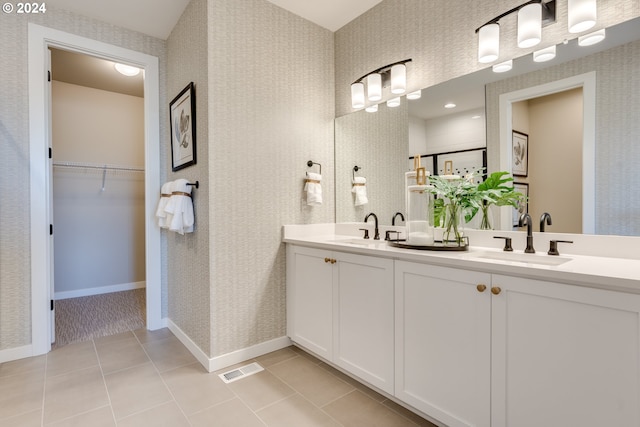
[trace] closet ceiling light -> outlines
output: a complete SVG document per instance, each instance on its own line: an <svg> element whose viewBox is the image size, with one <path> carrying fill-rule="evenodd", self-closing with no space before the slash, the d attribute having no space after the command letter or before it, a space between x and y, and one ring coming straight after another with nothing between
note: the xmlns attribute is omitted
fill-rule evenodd
<svg viewBox="0 0 640 427"><path fill-rule="evenodd" d="M590 46L598 43L605 39L606 35L605 33L605 29L603 29L596 31L579 37L578 42L579 46Z"/></svg>
<svg viewBox="0 0 640 427"><path fill-rule="evenodd" d="M449 109L455 108L456 106L456 104L454 103L448 103L444 105L444 108Z"/></svg>
<svg viewBox="0 0 640 427"><path fill-rule="evenodd" d="M510 71L513 67L513 60L510 59L501 63L493 65L492 68L493 72L497 73L501 73Z"/></svg>
<svg viewBox="0 0 640 427"><path fill-rule="evenodd" d="M372 102L377 103L383 99L383 88L388 88L392 94L397 95L405 93L407 85L406 72L406 63L411 62L411 59L406 59L379 68L368 73L351 84L351 100L353 109L359 109L364 107L367 99ZM372 105L367 111L377 111L377 105ZM417 98L407 98L414 99L420 98L420 91L416 91ZM365 84L366 86L366 99L365 96Z"/></svg>
<svg viewBox="0 0 640 427"><path fill-rule="evenodd" d="M554 45L534 52L533 55L533 60L536 62L545 62L554 59L556 55L556 46Z"/></svg>
<svg viewBox="0 0 640 427"><path fill-rule="evenodd" d="M579 33L587 30L591 28L596 24L597 10L596 0L568 0L568 27L570 33Z"/></svg>
<svg viewBox="0 0 640 427"><path fill-rule="evenodd" d="M140 68L118 63L117 62L114 66L117 71L122 74L126 76L132 77L138 75L140 72Z"/></svg>

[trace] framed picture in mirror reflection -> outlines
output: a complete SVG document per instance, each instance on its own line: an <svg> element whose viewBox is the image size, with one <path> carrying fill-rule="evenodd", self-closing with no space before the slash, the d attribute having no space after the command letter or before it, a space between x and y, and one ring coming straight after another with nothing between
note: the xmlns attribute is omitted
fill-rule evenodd
<svg viewBox="0 0 640 427"><path fill-rule="evenodd" d="M525 183L514 182L513 185L515 191L521 193L526 197L518 203L518 207L513 209L513 226L514 228L518 227L519 221L520 216L525 213L528 213L529 184Z"/></svg>
<svg viewBox="0 0 640 427"><path fill-rule="evenodd" d="M515 176L521 176L526 177L528 174L528 135L524 133L514 130L512 136L512 174Z"/></svg>

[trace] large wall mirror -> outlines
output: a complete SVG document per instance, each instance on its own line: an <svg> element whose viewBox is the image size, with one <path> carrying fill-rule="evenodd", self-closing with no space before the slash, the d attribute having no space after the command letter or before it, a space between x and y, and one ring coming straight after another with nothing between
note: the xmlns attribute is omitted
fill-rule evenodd
<svg viewBox="0 0 640 427"><path fill-rule="evenodd" d="M639 236L640 232L640 185L636 170L640 162L640 17L608 28L604 42L588 47L579 47L576 39L557 46L557 58L545 63L534 63L529 55L516 59L512 70L502 74L486 69L422 90L422 99L410 101L403 97L401 106L393 109L381 104L377 113L359 111L336 119L335 151L336 159L336 222L362 221L367 212L376 212L382 224L389 224L395 212L404 212L404 174L412 168L411 156L420 155L424 166L433 173L442 173L447 167L460 174L486 164L488 172L511 169L513 159L513 138L524 138L527 144L526 168L516 167L514 179L529 195L529 211L535 220L543 211L551 212L554 222L547 230L557 232ZM353 165L366 157L369 167L364 166L360 173L366 177L370 204L356 207L350 192ZM496 229L513 229L512 212L503 207L498 216ZM452 110L443 108L448 102L457 104Z"/></svg>

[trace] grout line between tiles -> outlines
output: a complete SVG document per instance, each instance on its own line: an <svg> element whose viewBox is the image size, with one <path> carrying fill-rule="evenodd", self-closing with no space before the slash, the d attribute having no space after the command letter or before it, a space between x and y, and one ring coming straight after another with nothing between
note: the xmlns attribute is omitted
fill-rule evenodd
<svg viewBox="0 0 640 427"><path fill-rule="evenodd" d="M93 338L92 341L97 360L98 360L98 365L100 370L104 388L106 392L109 405L108 405L111 411L112 418L116 426L117 425L117 421L113 407L111 398L108 387L107 388L106 380L104 372L100 358L98 353L96 344Z"/></svg>
<svg viewBox="0 0 640 427"><path fill-rule="evenodd" d="M43 374L44 375L43 388L42 396L41 415L41 426L44 426L45 408L46 391L47 379L47 374L49 354L50 354L52 350L50 350L45 356L45 366Z"/></svg>

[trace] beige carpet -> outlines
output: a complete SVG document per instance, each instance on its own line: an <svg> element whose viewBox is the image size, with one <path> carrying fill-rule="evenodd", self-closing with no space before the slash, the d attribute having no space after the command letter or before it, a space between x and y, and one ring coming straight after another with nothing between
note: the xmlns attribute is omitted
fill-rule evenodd
<svg viewBox="0 0 640 427"><path fill-rule="evenodd" d="M99 295L60 300L56 301L55 327L56 331L56 339L55 346L59 347L67 344L115 334L145 327L146 309L145 289L137 289L135 290L118 292Z"/></svg>

